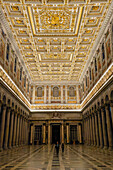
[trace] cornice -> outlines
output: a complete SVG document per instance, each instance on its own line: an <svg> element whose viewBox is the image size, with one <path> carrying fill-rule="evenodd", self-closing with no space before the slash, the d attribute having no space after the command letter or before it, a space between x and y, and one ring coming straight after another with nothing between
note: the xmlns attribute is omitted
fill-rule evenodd
<svg viewBox="0 0 113 170"><path fill-rule="evenodd" d="M74 81L61 81L63 82L59 81L38 81L36 82L35 82L31 85L78 85L81 83Z"/></svg>
<svg viewBox="0 0 113 170"><path fill-rule="evenodd" d="M31 104L24 95L5 71L2 67L1 65L0 68L0 79L12 92L29 110L31 112L51 112L55 111L59 112L63 111L64 112L80 112L94 99L97 94L99 94L102 89L112 80L113 80L113 62L106 71L98 81L93 88L86 97L81 104Z"/></svg>

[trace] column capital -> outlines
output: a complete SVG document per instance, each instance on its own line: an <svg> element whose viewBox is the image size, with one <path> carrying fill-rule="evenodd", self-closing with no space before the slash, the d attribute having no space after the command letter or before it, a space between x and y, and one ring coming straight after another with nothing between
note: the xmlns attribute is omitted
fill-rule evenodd
<svg viewBox="0 0 113 170"><path fill-rule="evenodd" d="M14 113L14 108L11 108L11 111L13 115Z"/></svg>
<svg viewBox="0 0 113 170"><path fill-rule="evenodd" d="M18 113L17 109L15 110L14 111L15 115L19 114Z"/></svg>
<svg viewBox="0 0 113 170"><path fill-rule="evenodd" d="M105 109L109 110L109 104L105 104Z"/></svg>
<svg viewBox="0 0 113 170"><path fill-rule="evenodd" d="M95 114L93 110L92 114L93 118Z"/></svg>
<svg viewBox="0 0 113 170"><path fill-rule="evenodd" d="M106 107L102 106L101 107L101 111L104 111L104 108Z"/></svg>
<svg viewBox="0 0 113 170"><path fill-rule="evenodd" d="M94 115L98 114L97 113L97 110L94 110Z"/></svg>
<svg viewBox="0 0 113 170"><path fill-rule="evenodd" d="M101 107L98 107L97 109L97 113L99 113L101 109Z"/></svg>
<svg viewBox="0 0 113 170"><path fill-rule="evenodd" d="M8 106L7 108L9 112L11 109L12 108Z"/></svg>
<svg viewBox="0 0 113 170"><path fill-rule="evenodd" d="M7 109L6 108L6 104L3 104L3 110Z"/></svg>

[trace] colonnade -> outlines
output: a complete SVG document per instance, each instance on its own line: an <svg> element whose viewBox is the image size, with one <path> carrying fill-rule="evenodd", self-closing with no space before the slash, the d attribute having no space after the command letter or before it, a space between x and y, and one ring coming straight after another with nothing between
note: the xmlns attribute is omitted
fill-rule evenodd
<svg viewBox="0 0 113 170"><path fill-rule="evenodd" d="M21 109L16 106L10 107L9 105L3 104L1 101L0 106L1 113L0 116L1 117L0 124L0 151L3 151L1 150L6 149L19 146L26 145L28 144L28 117L26 113Z"/></svg>
<svg viewBox="0 0 113 170"><path fill-rule="evenodd" d="M113 115L113 105L107 104L103 105L101 106L103 107L98 107L96 110L96 107L93 111L93 108L86 112L83 117L83 121L84 141L87 145L91 145L102 148L107 149L108 147L111 151L113 148L113 123L112 125L113 119L112 121Z"/></svg>

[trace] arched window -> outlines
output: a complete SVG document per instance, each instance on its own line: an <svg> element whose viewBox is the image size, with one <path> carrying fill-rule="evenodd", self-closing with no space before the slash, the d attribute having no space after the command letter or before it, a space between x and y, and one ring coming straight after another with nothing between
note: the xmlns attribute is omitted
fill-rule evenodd
<svg viewBox="0 0 113 170"><path fill-rule="evenodd" d="M29 83L28 81L27 92L29 92Z"/></svg>
<svg viewBox="0 0 113 170"><path fill-rule="evenodd" d="M37 97L42 97L42 87L38 87L37 90Z"/></svg>
<svg viewBox="0 0 113 170"><path fill-rule="evenodd" d="M22 80L22 66L20 69L20 80Z"/></svg>
<svg viewBox="0 0 113 170"><path fill-rule="evenodd" d="M17 60L16 56L15 58L14 68L14 72L16 72Z"/></svg>
<svg viewBox="0 0 113 170"><path fill-rule="evenodd" d="M84 93L84 81L82 84L82 89Z"/></svg>
<svg viewBox="0 0 113 170"><path fill-rule="evenodd" d="M87 76L85 77L86 79L86 88L87 86Z"/></svg>
<svg viewBox="0 0 113 170"><path fill-rule="evenodd" d="M89 75L91 81L91 68L89 68Z"/></svg>
<svg viewBox="0 0 113 170"><path fill-rule="evenodd" d="M69 95L70 97L74 97L75 95L75 90L73 86L70 86L69 89Z"/></svg>
<svg viewBox="0 0 113 170"><path fill-rule="evenodd" d="M7 49L6 54L6 58L9 62L9 43L7 43Z"/></svg>
<svg viewBox="0 0 113 170"><path fill-rule="evenodd" d="M106 59L105 58L105 54L104 43L102 45L102 60Z"/></svg>
<svg viewBox="0 0 113 170"><path fill-rule="evenodd" d="M95 57L95 72L97 72L97 61Z"/></svg>
<svg viewBox="0 0 113 170"><path fill-rule="evenodd" d="M26 87L26 75L24 78L24 87Z"/></svg>
<svg viewBox="0 0 113 170"><path fill-rule="evenodd" d="M59 88L58 87L54 87L53 90L53 97L59 97Z"/></svg>

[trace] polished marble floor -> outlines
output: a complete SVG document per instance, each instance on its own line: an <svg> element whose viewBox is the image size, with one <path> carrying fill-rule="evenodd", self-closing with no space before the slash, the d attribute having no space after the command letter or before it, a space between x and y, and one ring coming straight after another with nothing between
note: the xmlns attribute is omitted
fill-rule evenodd
<svg viewBox="0 0 113 170"><path fill-rule="evenodd" d="M6 150L2 152L0 152L0 170L113 170L113 151L104 150L95 148L96 147L77 145L65 145L65 148L63 153L60 147L59 154L57 155L54 144L49 146L47 145L37 145L35 146L27 146L23 147L15 148L11 150Z"/></svg>

